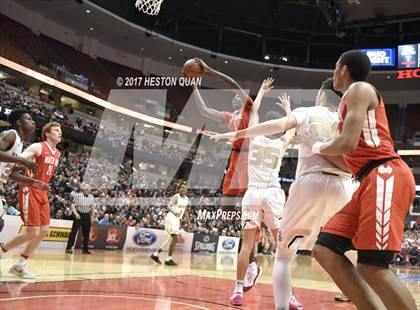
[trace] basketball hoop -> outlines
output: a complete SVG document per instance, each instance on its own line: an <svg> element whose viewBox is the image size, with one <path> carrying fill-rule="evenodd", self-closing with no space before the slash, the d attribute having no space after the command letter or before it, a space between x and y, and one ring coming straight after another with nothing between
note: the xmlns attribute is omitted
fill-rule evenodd
<svg viewBox="0 0 420 310"><path fill-rule="evenodd" d="M156 15L159 13L161 4L164 0L136 0L135 6L141 11L146 14L151 15Z"/></svg>

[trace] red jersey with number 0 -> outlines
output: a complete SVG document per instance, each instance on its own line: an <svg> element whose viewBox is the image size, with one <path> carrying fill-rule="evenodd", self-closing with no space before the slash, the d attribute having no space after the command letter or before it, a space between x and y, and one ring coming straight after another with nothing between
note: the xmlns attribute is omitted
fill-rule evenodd
<svg viewBox="0 0 420 310"><path fill-rule="evenodd" d="M358 145L350 154L342 155L345 161L354 175L370 160L377 160L394 157L399 157L394 147L394 143L389 130L389 127L383 100L378 91L374 88L377 94L379 102L378 106L374 109L366 112L363 128ZM343 123L346 117L347 109L346 96L344 95L338 109L340 118L340 122L338 127L340 134L342 131Z"/></svg>
<svg viewBox="0 0 420 310"><path fill-rule="evenodd" d="M60 153L58 149L53 150L47 142L41 142L42 150L40 155L35 160L35 161L39 168L39 172L35 175L32 176L33 178L41 181L47 184L49 183L59 163Z"/></svg>

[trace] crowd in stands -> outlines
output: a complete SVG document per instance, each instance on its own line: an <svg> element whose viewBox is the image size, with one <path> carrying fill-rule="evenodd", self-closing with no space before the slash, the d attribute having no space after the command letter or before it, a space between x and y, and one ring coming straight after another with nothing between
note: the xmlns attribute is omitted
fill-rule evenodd
<svg viewBox="0 0 420 310"><path fill-rule="evenodd" d="M175 194L175 185L173 184L168 187L163 186L164 181L157 176L146 175L142 176L138 188L134 188L131 174L132 168L132 161L128 160L123 162L116 184L110 189L95 189L91 192L97 198L105 197L118 198L117 200L112 200L112 204L98 204L95 219L96 223L121 226L121 225L149 228L164 229L164 221L167 210L167 204L171 195ZM78 190L88 166L89 153L74 154L64 150L54 177L51 182L51 193L50 197L51 209L51 217L61 219L72 219L70 201ZM207 200L213 197L219 197L221 193L217 190L190 190L188 194L191 197L199 198L198 204L190 206L189 213L192 225L184 227L186 231L240 237L241 224L239 220L225 221L208 220L198 219L198 210L204 209L215 212L220 206L208 206ZM10 181L6 186L5 196L9 214L18 215L17 204L18 185ZM149 204L135 204L136 200L132 200L139 197L153 198ZM99 173L98 178L103 178L105 174L103 169L93 169ZM201 205L200 202L206 205Z"/></svg>
<svg viewBox="0 0 420 310"><path fill-rule="evenodd" d="M402 245L401 252L396 255L394 259L394 264L399 265L420 266L420 224L416 224L409 230L405 230L404 237Z"/></svg>
<svg viewBox="0 0 420 310"><path fill-rule="evenodd" d="M89 121L83 118L78 117L72 122L65 113L54 107L48 108L40 102L29 96L30 92L22 86L18 88L23 92L17 92L13 90L5 88L3 83L0 87L0 102L2 107L6 107L12 109L22 109L30 111L31 115L36 115L44 119L57 121L76 130L96 135L98 132L98 137L102 138L110 142L112 147L117 148L125 145L125 139L124 130L120 125L119 127L111 126L101 124ZM151 154L158 154L164 158L171 159L183 160L187 152L174 143L166 143L162 146L150 135L146 136L136 145L136 149ZM220 161L216 154L209 152L204 153L199 151L194 160L194 164L205 164L209 166L214 166L216 162ZM129 142L129 146L133 146L133 136Z"/></svg>

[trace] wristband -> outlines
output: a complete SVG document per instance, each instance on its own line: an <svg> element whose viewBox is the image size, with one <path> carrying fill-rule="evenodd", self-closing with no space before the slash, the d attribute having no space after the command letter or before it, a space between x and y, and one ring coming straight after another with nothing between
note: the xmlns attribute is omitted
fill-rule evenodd
<svg viewBox="0 0 420 310"><path fill-rule="evenodd" d="M319 142L315 142L312 146L312 152L316 154L321 154L322 150L323 150L328 147L332 145L333 141L326 142L322 142L318 141Z"/></svg>

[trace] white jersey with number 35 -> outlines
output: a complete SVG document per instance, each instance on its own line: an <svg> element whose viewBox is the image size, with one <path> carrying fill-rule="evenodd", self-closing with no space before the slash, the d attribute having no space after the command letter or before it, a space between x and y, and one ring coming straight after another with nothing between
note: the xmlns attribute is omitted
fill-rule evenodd
<svg viewBox="0 0 420 310"><path fill-rule="evenodd" d="M264 188L271 187L280 187L279 178L279 173L282 159L284 155L284 151L283 148L284 144L281 138L270 138L263 136L259 136L252 139L249 151L248 164L248 187Z"/></svg>

